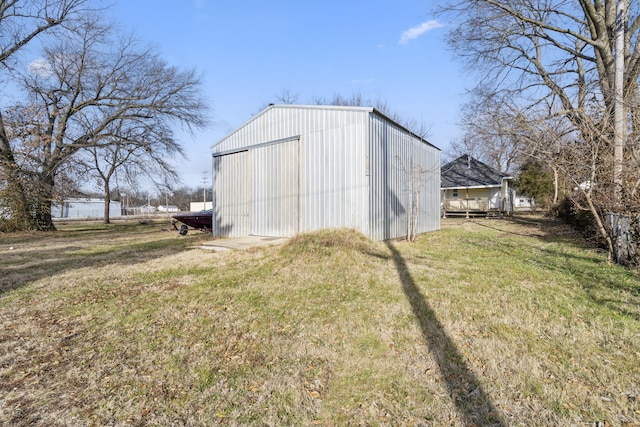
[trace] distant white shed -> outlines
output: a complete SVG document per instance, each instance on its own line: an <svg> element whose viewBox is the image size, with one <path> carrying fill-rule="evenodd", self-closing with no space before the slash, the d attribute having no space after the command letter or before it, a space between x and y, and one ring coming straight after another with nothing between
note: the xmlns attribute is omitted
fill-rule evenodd
<svg viewBox="0 0 640 427"><path fill-rule="evenodd" d="M381 240L406 236L409 223L413 221L417 234L440 229L440 150L373 108L365 107L279 105L271 105L225 137L213 146L213 234L218 237L229 237L254 235L286 237L318 229L344 227L356 229L375 240Z"/></svg>
<svg viewBox="0 0 640 427"><path fill-rule="evenodd" d="M157 207L157 211L159 212L166 213L170 213L179 212L180 210L178 206L174 205L160 205Z"/></svg>
<svg viewBox="0 0 640 427"><path fill-rule="evenodd" d="M535 199L530 197L524 196L520 196L516 195L514 198L514 207L515 211L520 212L531 212L535 211L536 206Z"/></svg>
<svg viewBox="0 0 640 427"><path fill-rule="evenodd" d="M206 202L190 202L190 206L189 211L192 212L197 212L199 211L212 209L212 202L208 201Z"/></svg>

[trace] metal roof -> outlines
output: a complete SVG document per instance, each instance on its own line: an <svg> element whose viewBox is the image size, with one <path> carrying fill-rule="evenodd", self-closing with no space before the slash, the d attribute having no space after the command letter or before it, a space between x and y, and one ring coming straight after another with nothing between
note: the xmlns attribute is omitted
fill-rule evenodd
<svg viewBox="0 0 640 427"><path fill-rule="evenodd" d="M231 132L212 145L212 149L220 143L236 132L261 116L267 114L270 110L278 108L280 109L287 108L296 109L319 110L357 111L362 111L375 114L390 122L419 139L424 143L440 151L440 149L425 139L417 135L409 129L394 120L382 112L372 107L362 106L351 106L329 105L310 105L288 104L269 104L267 107L243 123Z"/></svg>

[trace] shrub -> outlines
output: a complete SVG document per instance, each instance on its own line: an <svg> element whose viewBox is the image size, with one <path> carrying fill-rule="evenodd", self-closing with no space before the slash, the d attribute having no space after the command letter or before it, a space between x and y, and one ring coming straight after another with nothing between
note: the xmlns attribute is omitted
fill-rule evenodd
<svg viewBox="0 0 640 427"><path fill-rule="evenodd" d="M596 244L600 247L606 247L605 243L600 235L598 231L596 222L591 212L580 208L573 199L566 196L551 210L550 214L557 217L580 233L586 239Z"/></svg>

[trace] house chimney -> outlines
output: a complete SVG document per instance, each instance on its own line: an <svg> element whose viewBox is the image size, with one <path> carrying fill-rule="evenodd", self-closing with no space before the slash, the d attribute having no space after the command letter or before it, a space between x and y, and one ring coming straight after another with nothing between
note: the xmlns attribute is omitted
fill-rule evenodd
<svg viewBox="0 0 640 427"><path fill-rule="evenodd" d="M467 166L469 170L471 166L471 159L470 155L467 155Z"/></svg>

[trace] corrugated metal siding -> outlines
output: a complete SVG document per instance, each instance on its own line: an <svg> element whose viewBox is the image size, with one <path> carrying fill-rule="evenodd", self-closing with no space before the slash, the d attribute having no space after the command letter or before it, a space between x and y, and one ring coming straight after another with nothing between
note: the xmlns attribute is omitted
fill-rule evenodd
<svg viewBox="0 0 640 427"><path fill-rule="evenodd" d="M377 240L406 236L409 202L407 169L419 167L430 172L420 178L420 219L417 232L433 231L440 228L440 153L438 149L425 143L370 108L305 106L274 106L267 109L226 137L213 147L214 154L246 149L246 158L233 158L240 152L217 157L214 173L214 199L221 207L216 206L217 222L221 224L219 236L258 234L289 236L296 231L303 232L332 227L354 228ZM281 169L296 163L298 170ZM293 145L297 145L298 162L295 158ZM299 142L292 143L290 138L299 136ZM269 198L284 198L278 204ZM226 181L233 179L240 181L235 184Z"/></svg>
<svg viewBox="0 0 640 427"><path fill-rule="evenodd" d="M355 228L368 235L367 195L368 185L366 170L368 123L368 112L358 111L335 111L331 110L310 119L318 121L313 126L314 130L305 135L305 171L306 185L304 197L304 218L302 231L308 231L331 227L344 227Z"/></svg>
<svg viewBox="0 0 640 427"><path fill-rule="evenodd" d="M371 194L369 208L371 231L370 238L377 240L382 240L406 236L410 208L411 187L419 194L417 234L440 229L440 151L426 144L397 125L378 115L372 113L370 135L370 156Z"/></svg>
<svg viewBox="0 0 640 427"><path fill-rule="evenodd" d="M299 189L298 231L304 232L329 227L344 227L355 228L368 235L368 178L366 174L368 149L368 127L370 108L275 106L264 111L216 144L213 149L213 154L246 148L251 152L256 151L252 147L261 144L301 135L299 146L299 163L298 177ZM270 160L265 157L259 168L266 173L274 170L274 165L268 164L276 158ZM271 216L266 207L256 207L251 210L255 216L260 210L264 218ZM280 185L270 180L261 191L277 194L277 189L268 190L268 186ZM271 224L270 233L276 233L277 219ZM214 196L216 200L225 199L224 194L218 192ZM276 235L289 235L288 229L282 229ZM215 183L221 178L214 176L214 192L218 191Z"/></svg>
<svg viewBox="0 0 640 427"><path fill-rule="evenodd" d="M213 184L214 196L214 227L213 234L217 237L237 237L249 235L251 229L250 214L252 205L253 193L253 171L252 158L249 151L242 151L237 153L214 157L214 180Z"/></svg>
<svg viewBox="0 0 640 427"><path fill-rule="evenodd" d="M298 139L271 145L263 146L250 151L253 157L253 172L254 184L251 234L265 236L278 236L289 237L294 235L298 232L299 224L299 168L298 149L299 141Z"/></svg>

